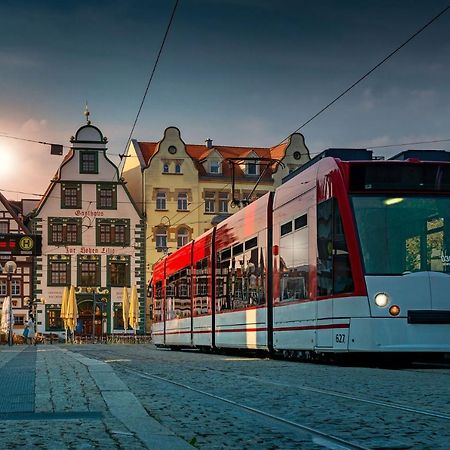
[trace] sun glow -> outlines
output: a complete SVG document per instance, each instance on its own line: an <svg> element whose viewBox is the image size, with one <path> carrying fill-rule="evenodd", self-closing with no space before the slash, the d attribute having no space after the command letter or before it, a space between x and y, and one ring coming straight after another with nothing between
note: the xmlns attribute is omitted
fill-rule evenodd
<svg viewBox="0 0 450 450"><path fill-rule="evenodd" d="M17 168L16 160L12 149L1 143L0 144L0 177L7 177L9 178L20 174L16 174Z"/></svg>

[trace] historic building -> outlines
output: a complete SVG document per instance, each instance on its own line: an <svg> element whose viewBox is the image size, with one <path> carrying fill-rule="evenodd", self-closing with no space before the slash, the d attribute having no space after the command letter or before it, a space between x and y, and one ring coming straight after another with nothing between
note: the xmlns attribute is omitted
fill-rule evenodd
<svg viewBox="0 0 450 450"><path fill-rule="evenodd" d="M114 164L107 156L107 138L88 120L87 124L81 127L71 139L71 147L32 216L32 224L34 232L42 235L42 257L38 258L35 276L35 296L46 304L38 307L37 324L38 332L63 332L63 323L60 317L61 302L64 286L75 285L79 316L77 333L98 336L105 333L119 332L123 330L122 308L121 304L123 287L137 287L140 306L140 331L144 330L145 320L144 310L145 288L144 222Z"/></svg>
<svg viewBox="0 0 450 450"><path fill-rule="evenodd" d="M21 211L16 208L13 202L9 202L0 192L0 235L6 239L0 239L0 264L3 269L6 262L12 260L17 264L16 271L11 276L9 281L7 274L3 272L0 273L0 315L2 309L3 301L6 296L10 295L12 300L12 309L14 317L14 332L19 335L22 331L28 315L28 302L33 296L32 274L33 270L33 255L12 256L9 242L14 242L14 247L17 241L11 241L7 235L29 235L30 231L25 225L22 220Z"/></svg>
<svg viewBox="0 0 450 450"><path fill-rule="evenodd" d="M147 282L150 276L152 265L163 255L174 251L237 210L239 206L258 197L280 185L283 177L311 159L302 134L293 134L286 142L271 148L218 146L210 139L205 140L206 145L184 144L178 128L170 127L165 130L163 138L160 142L144 142L132 140L126 156L122 174L133 197L146 218L146 260Z"/></svg>

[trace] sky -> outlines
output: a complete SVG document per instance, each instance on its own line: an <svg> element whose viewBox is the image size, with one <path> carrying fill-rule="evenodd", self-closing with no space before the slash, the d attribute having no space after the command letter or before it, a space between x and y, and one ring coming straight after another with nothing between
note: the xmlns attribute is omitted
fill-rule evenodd
<svg viewBox="0 0 450 450"><path fill-rule="evenodd" d="M185 143L200 144L210 137L216 145L268 147L276 145L338 95L447 6L449 0L278 0L181 0L132 138L142 141L159 141L168 126L177 126ZM174 5L174 0L61 1L57 0L1 0L0 5L0 134L66 145L85 120L83 113L87 100L92 122L109 138L108 152L115 163L120 162L116 155L123 153ZM377 70L326 111L301 130L312 156L329 147L367 147L411 142L450 139L450 15L448 11ZM51 155L48 146L0 137L0 190L9 199L33 198L30 193L42 194L62 161L62 156ZM450 149L450 142L374 149L376 155L390 156L408 148Z"/></svg>

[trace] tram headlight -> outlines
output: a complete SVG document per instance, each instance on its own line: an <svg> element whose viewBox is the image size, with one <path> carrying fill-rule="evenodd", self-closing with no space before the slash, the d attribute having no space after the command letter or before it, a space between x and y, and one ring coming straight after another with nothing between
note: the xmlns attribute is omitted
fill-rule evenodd
<svg viewBox="0 0 450 450"><path fill-rule="evenodd" d="M389 298L388 294L384 293L378 293L374 296L374 300L377 306L380 307L385 307L389 302Z"/></svg>

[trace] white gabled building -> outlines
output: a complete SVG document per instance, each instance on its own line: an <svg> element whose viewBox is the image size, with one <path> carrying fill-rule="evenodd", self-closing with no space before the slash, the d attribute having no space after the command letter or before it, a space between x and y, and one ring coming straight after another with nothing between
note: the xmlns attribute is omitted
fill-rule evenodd
<svg viewBox="0 0 450 450"><path fill-rule="evenodd" d="M82 126L71 139L71 147L32 216L33 229L36 234L42 234L42 256L37 258L34 295L46 303L38 307L37 322L38 332L47 333L64 332L60 311L64 286L75 285L79 316L76 333L87 336L119 333L123 330L122 307L123 286L127 286L130 295L132 286L137 286L140 309L139 333L145 330L145 254L145 231L143 219L136 207L116 166L107 156L107 138L88 120L86 125Z"/></svg>

